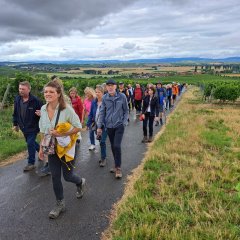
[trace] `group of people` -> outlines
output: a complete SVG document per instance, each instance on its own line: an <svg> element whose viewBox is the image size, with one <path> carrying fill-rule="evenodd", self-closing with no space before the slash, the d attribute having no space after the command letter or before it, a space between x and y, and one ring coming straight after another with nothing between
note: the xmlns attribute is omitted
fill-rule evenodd
<svg viewBox="0 0 240 240"><path fill-rule="evenodd" d="M117 89L117 84L114 80L110 79L104 84L96 86L95 90L89 87L84 90L85 96L84 102L80 97L76 88L71 88L68 95L65 94L62 82L55 75L44 87L43 91L46 104L44 104L36 97L31 94L31 87L29 82L25 81L19 83L19 94L15 99L14 103L13 122L13 128L17 131L21 130L27 143L28 153L28 162L22 171L26 172L35 169L35 155L38 151L38 158L47 162L41 171L46 175L51 174L52 178L53 188L56 199L56 204L49 214L49 218L56 219L65 209L65 204L61 177L62 173L65 180L76 184L76 198L82 198L85 190L86 180L77 175L74 171L75 155L76 146L81 140L80 131L85 123L89 134L90 145L89 150L93 151L95 148L95 140L100 141L101 157L99 161L99 166L103 168L106 164L106 139L109 138L114 160L114 164L110 171L115 174L115 178L119 179L123 177L121 167L122 162L121 151L121 144L125 128L128 124L129 120L129 112L135 108L137 115L141 114L143 121L143 138L142 142L151 142L153 139L153 121L158 122L158 118L160 113L160 124L164 124L161 120L161 113L168 107L172 107L174 98L168 98L168 85L165 89L160 82L156 86L150 83L144 90L138 83L134 89L130 84L124 88L124 83L120 83ZM35 139L40 131L40 145ZM149 137L147 137L147 126L149 126Z"/></svg>

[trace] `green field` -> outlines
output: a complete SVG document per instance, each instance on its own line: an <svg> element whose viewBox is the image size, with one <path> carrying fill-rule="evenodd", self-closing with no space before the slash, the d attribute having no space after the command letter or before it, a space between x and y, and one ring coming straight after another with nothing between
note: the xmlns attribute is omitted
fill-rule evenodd
<svg viewBox="0 0 240 240"><path fill-rule="evenodd" d="M240 157L240 130L239 125L240 107L239 103L222 105L202 103L201 94L197 88L191 88L184 96L177 108L168 120L166 128L155 137L155 141L149 148L143 163L135 170L128 183L121 201L117 203L111 217L112 221L111 226L103 235L103 239L124 240L132 239L145 240L160 240L164 239L181 240L195 239L210 240L240 239L239 217L240 191L240 167L239 163Z"/></svg>

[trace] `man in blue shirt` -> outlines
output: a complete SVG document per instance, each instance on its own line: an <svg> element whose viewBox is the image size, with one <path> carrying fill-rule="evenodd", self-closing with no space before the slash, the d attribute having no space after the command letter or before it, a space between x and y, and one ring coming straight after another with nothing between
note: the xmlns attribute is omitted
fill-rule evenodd
<svg viewBox="0 0 240 240"><path fill-rule="evenodd" d="M128 122L128 115L129 111L128 106L127 99L125 95L117 91L116 92L117 85L114 80L111 79L106 82L107 93L103 96L102 101L102 106L100 111L98 120L97 125L98 129L97 130L97 134L100 135L102 134L102 127L104 122L107 129L107 132L110 140L112 152L114 157L115 167L109 171L115 173L116 178L122 178L121 163L121 144L124 132L124 129Z"/></svg>

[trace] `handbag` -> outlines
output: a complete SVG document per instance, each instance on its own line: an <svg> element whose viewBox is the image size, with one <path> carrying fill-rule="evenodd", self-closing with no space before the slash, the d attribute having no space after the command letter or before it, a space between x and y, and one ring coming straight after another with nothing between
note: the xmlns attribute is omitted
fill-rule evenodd
<svg viewBox="0 0 240 240"><path fill-rule="evenodd" d="M91 128L92 131L96 131L97 129L97 125L95 121L93 123L92 121Z"/></svg>
<svg viewBox="0 0 240 240"><path fill-rule="evenodd" d="M141 114L139 117L139 121L143 121L144 120L143 115L145 114Z"/></svg>
<svg viewBox="0 0 240 240"><path fill-rule="evenodd" d="M44 154L47 155L51 155L55 154L56 138L50 134L44 134L44 137L41 144L43 151ZM53 128L56 128L59 118L60 112L60 110L58 110L57 116L55 124L55 127Z"/></svg>

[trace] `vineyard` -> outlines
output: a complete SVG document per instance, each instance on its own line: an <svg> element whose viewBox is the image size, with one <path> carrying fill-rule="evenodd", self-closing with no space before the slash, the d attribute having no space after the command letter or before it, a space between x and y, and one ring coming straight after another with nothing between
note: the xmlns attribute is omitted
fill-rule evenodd
<svg viewBox="0 0 240 240"><path fill-rule="evenodd" d="M239 98L240 94L240 79L228 77L212 75L207 75L203 75L169 76L160 78L136 79L118 76L119 77L113 77L117 82L121 82L134 84L138 82L143 85L145 85L148 83L156 83L160 81L165 84L174 82L185 83L189 85L196 85L200 87L203 92L204 99L209 100L219 100L223 102L230 101L235 101ZM41 99L43 99L43 95L42 93L44 85L49 81L49 76L46 74L32 74L24 72L20 72L14 73L14 77L0 76L0 103L3 99L3 97L9 83L9 92L6 98L5 105L8 106L13 104L14 97L18 94L18 86L19 82L28 80L31 84L32 88L32 93L37 96ZM88 78L74 77L70 78L69 76L66 77L62 76L63 85L66 92L74 85L78 90L80 95L83 95L84 88L88 86L93 87L97 84L104 83L108 77L100 77Z"/></svg>

